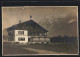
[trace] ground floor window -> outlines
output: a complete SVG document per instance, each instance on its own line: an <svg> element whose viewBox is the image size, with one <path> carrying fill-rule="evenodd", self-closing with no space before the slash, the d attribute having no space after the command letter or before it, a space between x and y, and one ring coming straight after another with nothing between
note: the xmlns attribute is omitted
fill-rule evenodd
<svg viewBox="0 0 80 57"><path fill-rule="evenodd" d="M19 36L18 41L25 41L25 37L20 37Z"/></svg>

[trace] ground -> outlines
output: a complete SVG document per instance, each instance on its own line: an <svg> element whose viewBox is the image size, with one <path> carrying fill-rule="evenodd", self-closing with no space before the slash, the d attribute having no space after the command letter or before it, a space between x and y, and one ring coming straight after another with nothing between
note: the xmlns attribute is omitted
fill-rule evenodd
<svg viewBox="0 0 80 57"><path fill-rule="evenodd" d="M3 45L3 55L8 55L13 54L11 55L18 54L53 54L51 55L58 54L77 54L78 52L78 50L77 45L73 45L59 44L45 44L47 45L41 44L36 44L22 45L14 45L16 44L13 45L5 43Z"/></svg>

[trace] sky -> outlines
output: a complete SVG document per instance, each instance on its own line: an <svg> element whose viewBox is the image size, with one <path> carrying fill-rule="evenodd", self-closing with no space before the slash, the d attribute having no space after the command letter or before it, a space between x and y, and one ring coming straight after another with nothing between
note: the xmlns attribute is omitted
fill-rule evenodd
<svg viewBox="0 0 80 57"><path fill-rule="evenodd" d="M2 30L11 26L19 23L19 21L20 19L22 23L23 22L30 20L30 13L32 16L32 20L36 21L37 22L43 21L44 18L45 20L48 19L51 23L52 21L51 22L52 19L56 21L60 18L64 18L68 16L70 16L71 17L69 22L67 23L70 23L76 21L77 21L78 17L77 19L78 13L78 7L76 6L20 6L22 7L18 6L20 7L16 6L17 7L2 7L2 27L3 29Z"/></svg>

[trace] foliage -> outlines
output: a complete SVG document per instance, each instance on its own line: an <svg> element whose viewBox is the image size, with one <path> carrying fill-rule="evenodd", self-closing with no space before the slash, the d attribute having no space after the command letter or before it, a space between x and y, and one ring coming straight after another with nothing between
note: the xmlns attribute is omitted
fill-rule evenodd
<svg viewBox="0 0 80 57"><path fill-rule="evenodd" d="M59 36L61 35L54 37L51 38L51 42L54 43L62 43L73 44L77 44L78 43L77 38L78 37L72 37L74 36L70 37L66 35L64 36Z"/></svg>

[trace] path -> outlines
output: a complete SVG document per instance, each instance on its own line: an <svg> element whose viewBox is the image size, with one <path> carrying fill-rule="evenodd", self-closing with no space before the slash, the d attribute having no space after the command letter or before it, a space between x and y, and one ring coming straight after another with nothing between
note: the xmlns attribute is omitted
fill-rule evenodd
<svg viewBox="0 0 80 57"><path fill-rule="evenodd" d="M50 51L37 49L31 48L23 48L31 51L39 52L37 53L40 54L67 54L65 53L59 53Z"/></svg>

